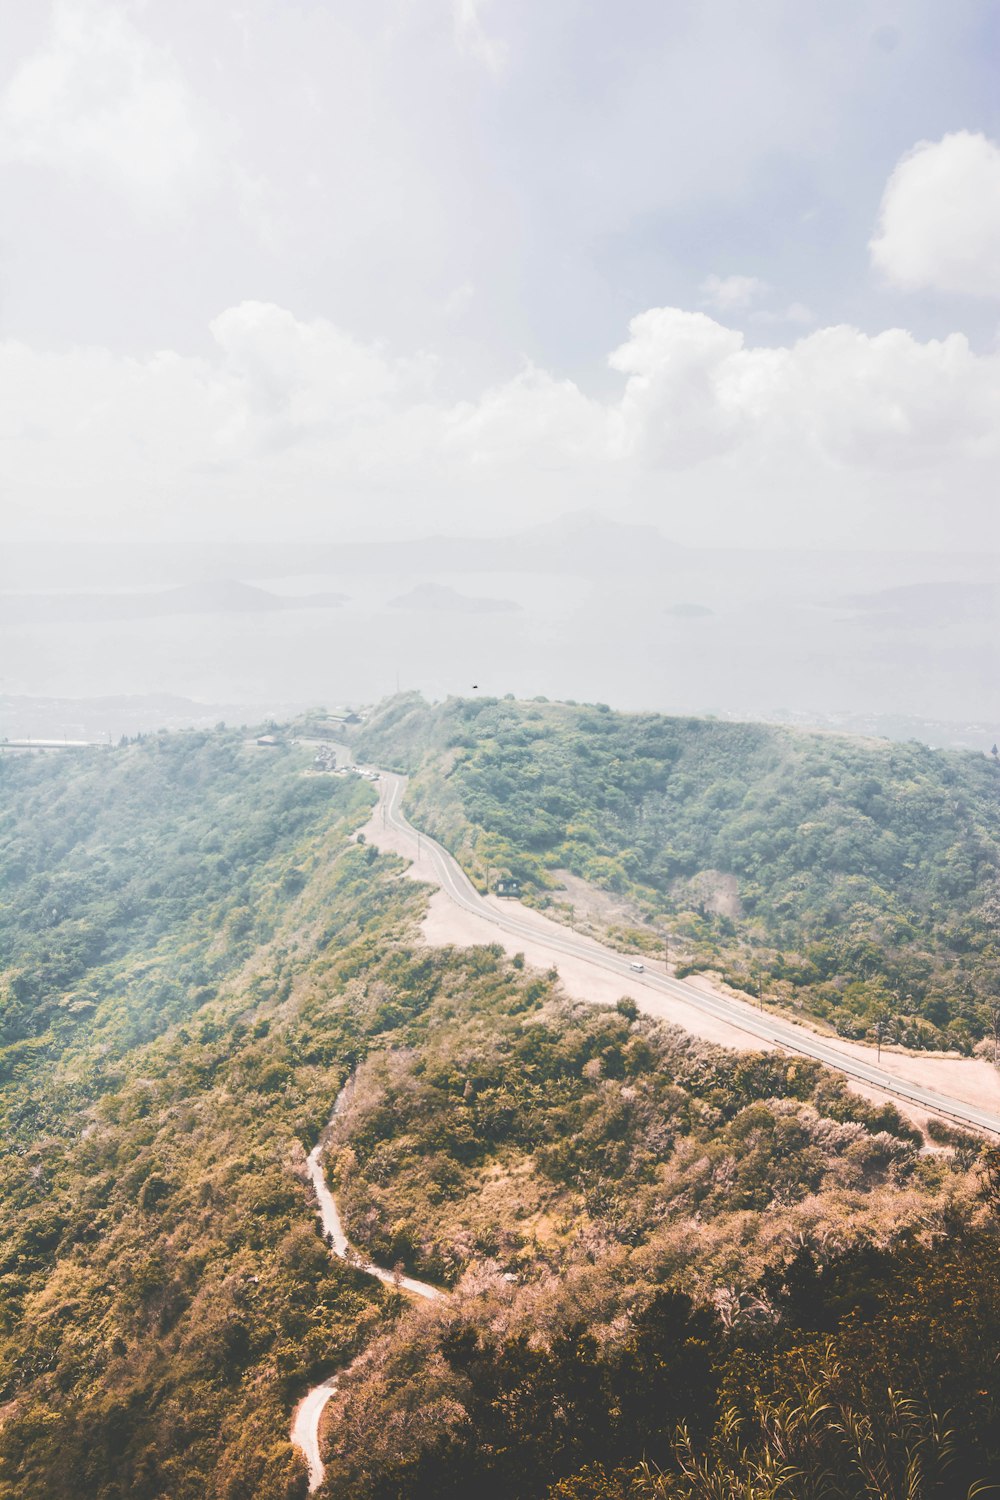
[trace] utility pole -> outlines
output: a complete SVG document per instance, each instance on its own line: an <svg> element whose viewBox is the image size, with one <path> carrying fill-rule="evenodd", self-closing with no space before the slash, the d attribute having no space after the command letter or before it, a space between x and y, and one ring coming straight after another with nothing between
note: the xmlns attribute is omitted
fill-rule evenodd
<svg viewBox="0 0 1000 1500"><path fill-rule="evenodd" d="M669 934L665 931L663 935L664 962L666 974L669 976Z"/></svg>
<svg viewBox="0 0 1000 1500"><path fill-rule="evenodd" d="M998 1055L998 1042L1000 1042L1000 1002L993 1002L990 1007L994 1044L994 1065L997 1065Z"/></svg>

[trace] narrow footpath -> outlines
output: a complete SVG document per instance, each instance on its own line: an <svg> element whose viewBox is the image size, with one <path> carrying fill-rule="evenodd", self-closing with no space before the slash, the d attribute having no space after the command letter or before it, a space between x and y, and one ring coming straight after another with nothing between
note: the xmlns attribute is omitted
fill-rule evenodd
<svg viewBox="0 0 1000 1500"><path fill-rule="evenodd" d="M438 1300L448 1295L439 1288L410 1277L399 1275L362 1257L351 1247L344 1231L336 1201L326 1181L322 1165L322 1157L328 1143L334 1122L349 1104L354 1080L348 1080L338 1097L329 1123L307 1158L307 1170L317 1198L317 1210L324 1236L332 1254L385 1284L425 1300ZM320 1424L325 1407L338 1388L342 1369L309 1390L295 1409L290 1433L291 1441L305 1456L309 1471L309 1492L314 1493L323 1482L325 1471L319 1447Z"/></svg>
<svg viewBox="0 0 1000 1500"><path fill-rule="evenodd" d="M891 1099L921 1125L931 1115L1000 1137L1000 1078L989 1064L976 1060L885 1051L874 1061L868 1048L820 1034L699 983L653 972L644 963L566 929L538 912L479 893L453 857L439 843L412 827L400 809L407 778L379 771L379 801L363 834L370 843L410 860L409 876L438 886L423 931L428 943L466 945L500 940L508 951L520 948L530 962L542 968L559 962L564 987L578 998L609 1004L626 991L644 1012L672 1022L698 1036L735 1048L775 1049L812 1058L841 1073L857 1091L873 1098ZM318 1217L331 1252L377 1280L417 1297L435 1301L447 1295L439 1288L395 1273L363 1258L350 1246L321 1164L335 1119L348 1105L352 1086L350 1079L336 1100L330 1121L306 1162L316 1196ZM325 1476L318 1437L323 1410L337 1389L342 1369L311 1389L295 1409L290 1439L307 1457L310 1494L319 1488Z"/></svg>

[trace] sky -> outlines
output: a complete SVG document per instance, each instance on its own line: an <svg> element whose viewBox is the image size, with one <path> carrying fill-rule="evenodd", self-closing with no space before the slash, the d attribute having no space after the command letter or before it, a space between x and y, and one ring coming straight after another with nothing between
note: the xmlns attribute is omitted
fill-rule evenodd
<svg viewBox="0 0 1000 1500"><path fill-rule="evenodd" d="M835 6L792 0L544 0L1 0L0 14L0 498L6 542L334 539L447 532L489 535L583 509L646 524L687 545L1000 550L996 505L1000 444L1000 8L974 0L846 0Z"/></svg>

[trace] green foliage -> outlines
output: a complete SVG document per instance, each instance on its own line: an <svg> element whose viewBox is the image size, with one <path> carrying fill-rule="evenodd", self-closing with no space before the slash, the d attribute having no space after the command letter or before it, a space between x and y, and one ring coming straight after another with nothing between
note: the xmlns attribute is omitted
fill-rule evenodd
<svg viewBox="0 0 1000 1500"><path fill-rule="evenodd" d="M350 841L372 800L363 783L312 776L294 750L259 756L223 732L158 740L80 759L1 761L4 993L17 1008L0 1085L0 1500L302 1500L305 1467L287 1439L292 1407L311 1381L349 1363L327 1441L330 1494L388 1498L701 1495L684 1469L726 1479L735 1500L792 1444L791 1462L831 1473L847 1498L870 1494L844 1459L843 1431L887 1470L886 1495L916 1455L926 1495L954 1496L997 1464L996 1348L1000 1333L997 1227L976 1199L966 1139L930 1159L893 1110L869 1108L813 1063L708 1048L620 1006L568 1005L557 984L496 947L431 951L413 939L425 897L394 860ZM350 1071L356 1096L332 1134L329 1163L353 1237L379 1255L457 1287L453 1301L408 1312L400 1295L329 1256L319 1235L302 1168ZM837 1421L797 1418L820 1379L829 1384Z"/></svg>
<svg viewBox="0 0 1000 1500"><path fill-rule="evenodd" d="M789 1255L749 1291L764 1315L729 1324L679 1293L649 1284L635 1261L608 1260L513 1293L495 1281L432 1318L413 1319L368 1351L354 1369L335 1413L334 1449L326 1494L349 1492L360 1500L450 1500L474 1491L488 1500L512 1494L565 1500L860 1500L949 1500L986 1493L1000 1477L1000 1397L994 1363L1000 1328L1000 1260L995 1231L956 1224L948 1235L902 1238L893 1246L810 1247Z"/></svg>
<svg viewBox="0 0 1000 1500"><path fill-rule="evenodd" d="M474 1009L463 999L436 1000L425 1015L429 1035L418 1050L377 1053L359 1070L350 1111L336 1128L342 1208L351 1237L382 1264L402 1263L422 1276L452 1284L474 1259L486 1256L516 1275L566 1266L594 1236L604 1244L639 1245L695 1212L705 1221L745 1211L774 1212L822 1192L835 1193L863 1216L866 1198L878 1187L901 1187L918 1178L918 1138L892 1110L872 1110L817 1065L766 1054L733 1055L626 1012L547 1002L524 1010L531 988L514 982L516 972L495 956L476 987Z"/></svg>
<svg viewBox="0 0 1000 1500"><path fill-rule="evenodd" d="M304 758L288 752L265 756L245 748L238 734L156 736L121 750L91 752L76 759L0 756L0 1078L29 1073L43 1057L56 1058L80 1033L109 1056L140 1043L199 1008L257 945L270 940L284 906L305 878L292 857L302 837L355 818L371 796L359 783L303 775Z"/></svg>
<svg viewBox="0 0 1000 1500"><path fill-rule="evenodd" d="M22 1036L7 1047L0 1102L4 1126L0 1168L0 1493L5 1497L293 1497L305 1491L301 1460L288 1443L289 1405L311 1371L359 1348L387 1295L326 1255L293 1166L326 1117L333 1091L368 1034L342 1003L332 1004L344 970L365 973L371 936L404 921L417 892L391 883L345 839L372 800L362 785L305 776L299 757L249 755L232 735L167 738L80 759L0 761L5 859L2 922L7 988L20 1005ZM401 1016L423 1003L416 983L397 1005Z"/></svg>
<svg viewBox="0 0 1000 1500"><path fill-rule="evenodd" d="M884 1039L912 1046L951 1046L967 1052L987 1033L998 981L997 920L1000 915L1000 770L985 756L792 731L772 726L613 713L579 706L452 700L433 710L412 696L391 700L362 736L363 754L414 769L409 802L420 825L443 840L482 885L486 867L510 870L545 904L558 868L620 895L652 924L668 920L691 968L717 966L738 986L804 1004L846 1036L862 1039L882 1016Z"/></svg>

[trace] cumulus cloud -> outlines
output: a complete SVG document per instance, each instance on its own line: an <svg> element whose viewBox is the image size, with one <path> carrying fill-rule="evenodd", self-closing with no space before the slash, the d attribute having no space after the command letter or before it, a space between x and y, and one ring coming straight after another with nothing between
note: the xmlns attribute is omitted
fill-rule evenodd
<svg viewBox="0 0 1000 1500"><path fill-rule="evenodd" d="M247 412L271 429L285 428L289 439L308 430L333 425L347 417L356 422L361 414L377 415L391 396L405 390L412 396L430 379L434 362L425 358L395 359L377 346L361 343L325 319L302 322L277 305L247 301L220 314L209 327L224 357L224 368L243 397Z"/></svg>
<svg viewBox="0 0 1000 1500"><path fill-rule="evenodd" d="M780 355L772 397L773 411L792 430L805 435L837 461L856 468L905 473L926 466L1000 454L997 423L1000 416L1000 358L976 356L962 334L922 343L898 328L870 337L849 326L821 329Z"/></svg>
<svg viewBox="0 0 1000 1500"><path fill-rule="evenodd" d="M890 177L883 196L878 227L870 246L873 265L895 286L908 291L931 287L946 292L1000 298L1000 146L981 134L963 131L944 136L940 142L921 142L898 163Z"/></svg>
<svg viewBox="0 0 1000 1500"><path fill-rule="evenodd" d="M620 405L623 449L647 463L681 468L729 450L741 440L748 414L737 397L731 374L743 348L743 336L700 313L692 313L673 308L652 309L630 320L630 339L610 355L610 366L628 377Z"/></svg>
<svg viewBox="0 0 1000 1500"><path fill-rule="evenodd" d="M199 359L167 350L141 361L94 349L42 355L10 340L0 344L0 430L11 502L34 514L39 528L191 531L312 534L320 523L338 531L377 495L381 520L399 520L418 502L421 523L462 522L472 497L478 517L489 518L494 498L507 519L521 520L621 493L640 498L654 517L668 476L672 498L703 493L706 472L721 491L743 491L751 475L772 514L776 495L845 507L904 506L915 484L949 494L946 526L968 505L972 515L993 491L1000 452L1000 355L978 355L961 335L922 342L901 329L870 336L850 327L823 328L783 347L749 348L742 333L698 311L652 308L630 321L628 339L609 356L620 385L602 396L534 365L459 401L441 392L455 385L454 370L439 382L437 361L364 343L325 319L303 320L274 304L247 302L226 310L211 323L212 351Z"/></svg>
<svg viewBox="0 0 1000 1500"><path fill-rule="evenodd" d="M212 177L214 149L213 130L201 114L170 53L154 45L138 28L125 7L103 0L58 0L52 10L48 37L42 49L19 64L0 102L0 158L38 164L76 176L87 175L125 194L136 207L147 213L175 212Z"/></svg>
<svg viewBox="0 0 1000 1500"><path fill-rule="evenodd" d="M473 401L461 402L442 413L442 438L447 451L469 463L474 470L501 468L508 473L511 467L527 464L538 470L579 470L593 463L607 461L612 454L615 413L598 401L588 398L573 381L556 379L549 373L530 366L514 378L489 389Z"/></svg>
<svg viewBox="0 0 1000 1500"><path fill-rule="evenodd" d="M648 463L683 468L743 447L757 455L805 445L818 455L849 466L902 470L964 456L1000 455L1000 356L976 356L962 334L922 343L901 329L870 337L851 327L823 328L787 347L748 349L741 334L705 316L674 309L654 309L631 320L629 341L611 355L610 364L629 376L621 402L627 451Z"/></svg>

